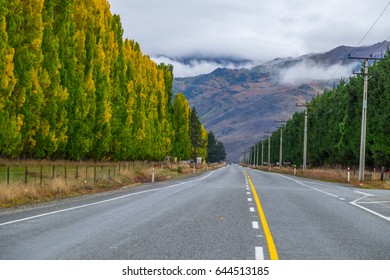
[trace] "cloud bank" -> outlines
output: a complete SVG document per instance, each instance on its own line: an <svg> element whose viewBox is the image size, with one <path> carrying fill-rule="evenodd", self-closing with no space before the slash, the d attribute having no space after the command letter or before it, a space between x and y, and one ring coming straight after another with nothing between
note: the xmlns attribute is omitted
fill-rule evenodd
<svg viewBox="0 0 390 280"><path fill-rule="evenodd" d="M284 84L293 84L304 83L315 80L328 80L333 76L334 79L338 79L350 77L352 75L353 71L357 64L355 63L350 64L341 66L339 65L333 65L327 66L313 63L312 61L303 60L303 61L292 67L285 69L280 72L280 82ZM335 72L337 74L334 76Z"/></svg>
<svg viewBox="0 0 390 280"><path fill-rule="evenodd" d="M227 61L221 62L203 59L191 59L185 62L183 62L170 58L162 56L157 57L151 59L157 63L161 63L170 64L174 66L174 73L175 77L191 77L210 73L218 68L225 68L234 69L245 68L249 69L255 66L257 64L253 62L231 62Z"/></svg>
<svg viewBox="0 0 390 280"><path fill-rule="evenodd" d="M133 39L140 43L143 52L153 57L161 56L172 57L185 57L201 54L210 57L233 57L255 61L268 61L278 57L294 57L313 52L324 52L340 45L346 45L355 46L376 20L388 2L387 0L356 1L352 0L313 0L309 1L305 0L195 0L108 0L111 4L111 10L121 16L125 37ZM385 40L389 36L390 14L390 9L386 11L362 44L369 45ZM199 67L195 64L193 68Z"/></svg>

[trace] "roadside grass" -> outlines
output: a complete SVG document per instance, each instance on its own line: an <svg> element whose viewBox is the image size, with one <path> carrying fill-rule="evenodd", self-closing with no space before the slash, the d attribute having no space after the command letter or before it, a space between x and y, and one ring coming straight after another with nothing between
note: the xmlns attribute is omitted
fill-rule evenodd
<svg viewBox="0 0 390 280"><path fill-rule="evenodd" d="M1 164L0 169L0 208L18 207L23 205L37 203L46 202L52 200L65 198L114 190L124 187L133 187L143 183L148 183L152 182L152 174L154 166L154 176L155 182L164 181L193 174L193 167L187 164L180 164L182 165L141 162L137 162L123 163L120 168L119 165L113 166L108 163L99 163L98 167L95 163L85 163L81 164L72 162L55 162L55 167L53 172L54 163L30 161L28 162L20 162L16 165L11 167L9 173L10 180L7 182L7 176L3 174L7 171L9 165ZM196 174L206 171L206 166L196 168ZM25 180L26 165L28 171L27 183ZM220 167L216 165L208 167L211 169Z"/></svg>
<svg viewBox="0 0 390 280"><path fill-rule="evenodd" d="M348 184L347 175L347 170L340 168L310 168L305 171L301 169L296 169L295 175L299 177L315 179L331 182L336 182ZM380 178L381 175L380 172L372 170L367 170L365 174L366 180L363 182L359 182L358 171L354 170L351 170L350 175L350 180L349 184L359 188L372 189L379 189L390 190L390 181L381 181ZM281 173L285 174L294 175L294 168L290 167L285 167L281 168L273 166L271 172ZM265 171L269 171L268 167L259 167L256 168Z"/></svg>
<svg viewBox="0 0 390 280"><path fill-rule="evenodd" d="M26 204L46 202L54 199L58 199L77 196L79 195L95 193L105 191L112 190L121 186L119 183L111 182L108 184L103 184L99 182L92 184L79 181L66 181L62 178L56 178L42 185L33 183L26 185L23 183L13 183L9 185L0 184L0 208L7 208L21 206Z"/></svg>

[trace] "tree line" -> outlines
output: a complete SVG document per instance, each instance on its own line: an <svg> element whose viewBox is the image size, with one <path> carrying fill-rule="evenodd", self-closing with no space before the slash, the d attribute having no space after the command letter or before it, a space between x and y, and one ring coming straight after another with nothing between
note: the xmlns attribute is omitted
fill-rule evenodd
<svg viewBox="0 0 390 280"><path fill-rule="evenodd" d="M313 166L336 165L359 165L361 123L362 115L363 81L361 74L341 81L338 85L313 99L308 105L307 109L308 119L308 130L307 163ZM371 167L378 166L390 166L390 77L389 73L390 67L390 57L388 53L383 60L376 62L369 67L370 78L368 86L367 128L366 145L366 165ZM296 112L283 128L280 128L271 135L271 162L279 162L280 137L281 129L283 129L283 161L299 166L302 165L304 130L304 112ZM264 159L267 160L268 140L264 140ZM259 144L259 158L261 158L261 150L262 140ZM254 160L254 150L252 147L252 160Z"/></svg>
<svg viewBox="0 0 390 280"><path fill-rule="evenodd" d="M196 155L207 157L207 133L197 116L195 110L191 110L184 96L179 94L172 102L173 66L157 64L141 52L140 44L128 39L123 39L123 31L120 16L111 14L109 3L105 0L33 0L0 0L0 158L66 159L75 160L87 159L100 160L160 160L169 155L187 159ZM197 130L191 130L195 125Z"/></svg>

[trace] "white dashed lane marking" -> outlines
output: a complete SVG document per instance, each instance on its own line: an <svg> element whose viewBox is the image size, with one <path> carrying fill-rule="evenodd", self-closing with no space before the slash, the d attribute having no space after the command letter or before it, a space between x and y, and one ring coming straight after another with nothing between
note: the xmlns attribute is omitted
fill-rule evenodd
<svg viewBox="0 0 390 280"><path fill-rule="evenodd" d="M255 248L255 260L264 260L264 254L263 247L258 246L256 247ZM249 184L246 177L245 176L246 182L246 194L249 196L251 196L250 187L249 189ZM260 229L259 224L257 221L252 221L252 228L255 229ZM253 205L252 201L254 200L250 197L247 198L248 202L248 205L251 206ZM255 208L253 207L249 207L249 211L252 213L255 213ZM257 235L258 238L262 238L264 236L260 235ZM254 219L258 218L258 216L253 216Z"/></svg>
<svg viewBox="0 0 390 280"><path fill-rule="evenodd" d="M263 248L261 247L255 247L255 259L258 260L264 260L264 255Z"/></svg>

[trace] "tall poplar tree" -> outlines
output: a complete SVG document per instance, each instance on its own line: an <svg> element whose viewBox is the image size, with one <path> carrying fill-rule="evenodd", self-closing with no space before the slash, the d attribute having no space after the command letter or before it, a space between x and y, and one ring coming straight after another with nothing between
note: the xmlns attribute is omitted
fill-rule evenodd
<svg viewBox="0 0 390 280"><path fill-rule="evenodd" d="M9 44L7 28L7 21L6 17L9 13L7 6L8 1L4 0L0 0L0 156L11 156L16 154L15 148L16 150L15 144L20 143L21 139L20 128L17 122L16 116L12 109L13 109L11 96L15 88L16 80L14 73L14 65L13 61L15 52L14 48L11 48Z"/></svg>
<svg viewBox="0 0 390 280"><path fill-rule="evenodd" d="M207 132L204 128L200 121L195 108L194 107L191 111L190 120L190 139L192 147L192 157L194 160L194 162L197 162L197 158L202 156L203 160L205 160L207 156Z"/></svg>
<svg viewBox="0 0 390 280"><path fill-rule="evenodd" d="M14 72L17 81L12 95L14 103L13 109L16 114L17 124L20 128L21 136L21 142L18 148L19 152L22 152L23 156L32 156L36 143L35 137L40 127L40 117L43 101L43 94L39 79L42 70L41 65L43 58L41 47L43 32L43 23L42 18L43 0L32 1L24 0L19 0L10 2L9 25L8 33L10 45L15 48L14 62L15 68Z"/></svg>
<svg viewBox="0 0 390 280"><path fill-rule="evenodd" d="M186 98L182 93L176 95L173 104L173 118L172 118L174 134L174 141L173 155L181 159L186 160L190 158L191 154L190 125L190 116L191 110Z"/></svg>
<svg viewBox="0 0 390 280"><path fill-rule="evenodd" d="M41 124L37 136L37 146L35 150L35 156L40 158L44 157L48 157L52 158L59 157L65 152L68 137L67 134L67 125L68 121L65 103L68 97L68 91L61 84L61 80L60 73L61 65L59 57L59 40L56 34L55 27L56 0L46 0L43 11L44 29L43 33L42 50L44 57L42 64L43 68L40 78L41 85L44 96L43 105L40 118Z"/></svg>

